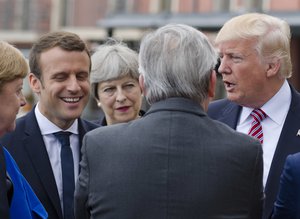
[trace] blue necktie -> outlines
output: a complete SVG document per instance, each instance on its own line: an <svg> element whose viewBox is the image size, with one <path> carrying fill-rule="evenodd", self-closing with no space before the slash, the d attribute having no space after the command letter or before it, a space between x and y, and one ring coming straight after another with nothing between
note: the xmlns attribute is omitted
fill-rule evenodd
<svg viewBox="0 0 300 219"><path fill-rule="evenodd" d="M74 210L73 205L75 184L74 173L74 165L72 151L70 145L69 137L72 133L68 132L64 132L60 132L54 133L55 137L58 139L61 144L61 166L62 170L63 192L63 203L64 215L64 219L73 219L74 217Z"/></svg>

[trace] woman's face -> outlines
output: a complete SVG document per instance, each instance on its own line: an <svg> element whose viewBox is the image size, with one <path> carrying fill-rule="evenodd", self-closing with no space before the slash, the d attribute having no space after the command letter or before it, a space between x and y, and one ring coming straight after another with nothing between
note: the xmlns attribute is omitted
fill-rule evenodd
<svg viewBox="0 0 300 219"><path fill-rule="evenodd" d="M0 118L0 136L2 136L7 132L13 131L15 128L15 123L16 117L19 111L20 107L24 106L26 103L25 97L24 97L22 92L23 82L23 78L19 78L5 84L0 92L0 113L1 111Z"/></svg>
<svg viewBox="0 0 300 219"><path fill-rule="evenodd" d="M126 76L121 78L107 81L99 83L97 91L99 99L101 103L102 110L104 111L107 123L109 125L117 123L126 122L133 120L138 118L142 102L142 93L137 79L135 79L130 76Z"/></svg>

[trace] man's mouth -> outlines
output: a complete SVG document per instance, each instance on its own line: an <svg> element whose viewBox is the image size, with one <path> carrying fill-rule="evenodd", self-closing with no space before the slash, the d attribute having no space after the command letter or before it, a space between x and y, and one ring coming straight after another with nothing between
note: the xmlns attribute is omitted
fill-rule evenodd
<svg viewBox="0 0 300 219"><path fill-rule="evenodd" d="M231 83L227 81L224 81L224 85L229 88L235 85L236 84Z"/></svg>
<svg viewBox="0 0 300 219"><path fill-rule="evenodd" d="M78 101L82 98L78 97L66 97L61 99L64 100L62 101L69 103L75 103L80 102Z"/></svg>

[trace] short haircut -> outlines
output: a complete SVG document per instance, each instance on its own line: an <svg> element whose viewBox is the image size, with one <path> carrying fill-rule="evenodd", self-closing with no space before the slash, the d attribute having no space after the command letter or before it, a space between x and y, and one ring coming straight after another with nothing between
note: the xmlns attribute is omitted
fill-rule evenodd
<svg viewBox="0 0 300 219"><path fill-rule="evenodd" d="M290 50L290 41L291 37L290 28L287 22L281 19L266 14L254 13L250 13L238 16L231 19L225 23L217 35L215 42L217 44L225 41L242 39L251 40L256 40L256 46L255 48L262 61L272 60L274 58L278 58L281 64L279 72L282 78L287 78L291 77L292 73L292 68Z"/></svg>
<svg viewBox="0 0 300 219"><path fill-rule="evenodd" d="M29 62L30 70L37 78L41 79L41 72L40 59L41 53L42 53L52 48L57 47L58 47L66 51L78 51L80 52L85 51L90 58L90 53L84 41L77 35L73 33L69 32L61 31L57 31L59 32L50 32L44 35L35 43L33 45L30 52L29 58ZM90 69L91 67L91 62L90 64Z"/></svg>
<svg viewBox="0 0 300 219"><path fill-rule="evenodd" d="M181 24L170 24L156 30L146 35L142 40L139 53L139 72L144 76L145 93L145 97L150 104L171 97L183 97L191 99L201 103L207 98L210 78L212 72L217 62L217 54L207 38L203 33L192 27Z"/></svg>
<svg viewBox="0 0 300 219"><path fill-rule="evenodd" d="M131 49L125 44L121 42L111 38L104 44L97 47L91 58L92 62L92 68L90 78L92 90L92 93L97 100L99 99L97 92L97 87L99 83L112 80L118 79L126 76L130 76L134 79L138 80L139 76L138 67L138 56L137 52Z"/></svg>

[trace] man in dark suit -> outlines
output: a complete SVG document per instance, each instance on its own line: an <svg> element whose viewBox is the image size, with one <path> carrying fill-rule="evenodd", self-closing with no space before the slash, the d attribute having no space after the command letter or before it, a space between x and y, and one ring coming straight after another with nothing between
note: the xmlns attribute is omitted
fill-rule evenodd
<svg viewBox="0 0 300 219"><path fill-rule="evenodd" d="M24 175L47 210L50 219L69 219L74 218L73 209L73 199L74 185L78 175L79 171L80 149L83 136L89 130L96 128L96 125L79 118L88 101L90 87L89 78L89 74L91 66L90 55L86 45L78 36L72 33L64 32L52 32L41 37L32 47L29 60L31 73L29 75L29 82L32 89L39 98L37 105L26 115L17 120L15 131L4 136L1 140L1 145L5 145L15 159ZM70 143L68 147L68 163L71 168L70 187L65 186L66 181L64 175L63 164L66 158L59 152L63 151L63 145L57 137L55 132L69 132L68 137ZM67 195L65 188L69 188L69 195Z"/></svg>
<svg viewBox="0 0 300 219"><path fill-rule="evenodd" d="M225 125L209 118L205 112L209 100L214 94L216 75L214 69L217 58L217 54L203 33L189 26L177 24L163 26L154 32L149 34L142 40L139 55L140 84L151 107L143 117L134 121L100 128L87 133L83 141L81 168L75 191L75 215L77 219L92 218L152 219L157 218L187 219L202 218L249 218L256 219L261 217L263 193L262 184L262 149L258 141L246 135L236 132Z"/></svg>
<svg viewBox="0 0 300 219"><path fill-rule="evenodd" d="M255 109L260 109L264 111L267 116L261 122L263 137L263 142L262 144L264 160L264 182L266 199L265 200L263 218L270 218L278 190L280 176L287 155L299 151L300 138L299 134L300 122L300 95L286 80L291 76L292 72L290 52L290 29L287 23L282 20L268 15L255 13L251 13L235 17L228 21L221 29L216 38L216 45L219 51L221 61L218 70L222 76L227 94L227 98L213 102L209 105L208 114L211 118L218 120L226 124L240 132L247 133L250 129L252 121L251 112Z"/></svg>
<svg viewBox="0 0 300 219"><path fill-rule="evenodd" d="M272 219L296 219L300 218L300 152L288 156L286 160L280 182L280 187L277 199L275 203L274 213Z"/></svg>

